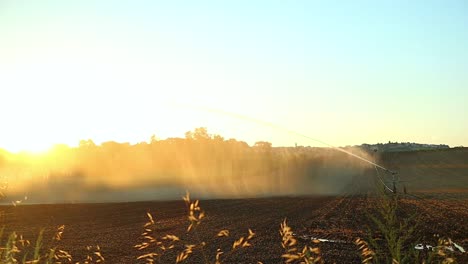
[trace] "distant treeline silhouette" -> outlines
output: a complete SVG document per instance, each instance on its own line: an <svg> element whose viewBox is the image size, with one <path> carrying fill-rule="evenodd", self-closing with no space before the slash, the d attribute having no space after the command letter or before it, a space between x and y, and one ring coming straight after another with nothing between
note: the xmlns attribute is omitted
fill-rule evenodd
<svg viewBox="0 0 468 264"><path fill-rule="evenodd" d="M444 144L425 144L406 142L393 142L389 141L389 142L384 144L380 143L376 144L363 144L359 146L363 148L372 151L387 152L396 152L413 151L436 150L440 150L449 149L451 146Z"/></svg>

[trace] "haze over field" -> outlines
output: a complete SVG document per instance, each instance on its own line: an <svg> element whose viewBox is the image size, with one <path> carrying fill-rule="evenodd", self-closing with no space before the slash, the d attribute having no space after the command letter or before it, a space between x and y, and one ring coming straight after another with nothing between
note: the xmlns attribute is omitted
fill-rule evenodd
<svg viewBox="0 0 468 264"><path fill-rule="evenodd" d="M273 148L269 142L261 141L250 146L245 142L210 134L204 127L186 133L185 138L174 138L159 140L154 137L149 141L133 145L110 141L97 145L91 140L81 140L79 147L71 148L65 145L58 145L46 154L31 154L26 152L15 154L4 151L0 154L1 187L8 195L8 201L18 204L23 202L35 203L104 202L177 199L188 190L194 195L203 198L233 198L281 196L322 195L339 195L352 189L352 194L365 194L375 188L376 176L391 187L391 176L380 169L382 165L398 172L399 187L412 192L440 192L459 193L468 191L468 148L447 148L398 152L376 152L363 147L355 147L342 149L301 147ZM379 164L375 168L372 162Z"/></svg>
<svg viewBox="0 0 468 264"><path fill-rule="evenodd" d="M73 148L64 145L58 146L46 154L38 155L24 153L20 154L0 153L0 171L9 196L20 201L27 195L29 203L40 202L80 202L125 201L164 199L177 199L188 190L199 197L214 198L257 197L277 195L329 195L339 193L350 181L372 167L368 164L333 149L321 148L272 148L270 142L258 142L252 147L243 142L232 139L226 140L218 135L211 135L202 127L186 133L186 138L173 138L165 140L152 139L149 143L144 142L134 145L109 142L97 145L91 140L81 141L79 147ZM369 158L371 157L362 150L354 149L353 153Z"/></svg>

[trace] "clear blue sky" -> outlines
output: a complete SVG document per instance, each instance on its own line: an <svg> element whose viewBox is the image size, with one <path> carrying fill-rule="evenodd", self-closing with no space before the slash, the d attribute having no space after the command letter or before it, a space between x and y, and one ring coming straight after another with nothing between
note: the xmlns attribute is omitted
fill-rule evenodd
<svg viewBox="0 0 468 264"><path fill-rule="evenodd" d="M267 140L276 145L320 145L284 132L202 109L217 109L271 122L336 145L399 141L468 145L468 2L460 1L118 1L38 1L0 0L0 146L12 150L45 148L54 143L76 144L79 139L92 138L99 142L109 140L136 142L146 140L154 133L162 138L170 136L183 136L184 132L197 126L206 126L212 132L248 141Z"/></svg>

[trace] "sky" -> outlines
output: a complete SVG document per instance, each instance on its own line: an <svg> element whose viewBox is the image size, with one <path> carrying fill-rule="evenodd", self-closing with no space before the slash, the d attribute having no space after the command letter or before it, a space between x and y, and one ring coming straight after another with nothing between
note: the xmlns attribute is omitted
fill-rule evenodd
<svg viewBox="0 0 468 264"><path fill-rule="evenodd" d="M76 145L80 139L92 139L97 143L110 140L135 143L148 140L153 133L160 138L179 137L196 127L207 127L210 132L252 143L261 140L271 141L274 146L322 145L287 131L294 131L336 146L395 141L459 145L468 145L468 73L468 5L466 1L178 1L50 1L0 0L0 147L12 151L28 150L35 151L44 150L57 143Z"/></svg>

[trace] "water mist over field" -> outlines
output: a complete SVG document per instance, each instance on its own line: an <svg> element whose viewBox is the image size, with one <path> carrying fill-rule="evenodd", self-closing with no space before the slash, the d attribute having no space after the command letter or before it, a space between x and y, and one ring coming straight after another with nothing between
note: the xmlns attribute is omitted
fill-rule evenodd
<svg viewBox="0 0 468 264"><path fill-rule="evenodd" d="M209 198L255 197L285 195L326 195L339 193L356 176L366 177L365 171L373 168L368 164L346 154L329 148L272 148L268 142L257 142L253 147L235 139L225 140L221 137L208 135L204 129L198 129L182 138L173 138L134 145L109 142L97 146L91 141L82 141L78 148L70 148L66 146L58 146L45 155L11 154L6 153L0 154L0 171L8 201L24 200L27 195L27 203L98 202L179 199L187 190L198 197ZM366 153L352 148L352 152L369 159Z"/></svg>

